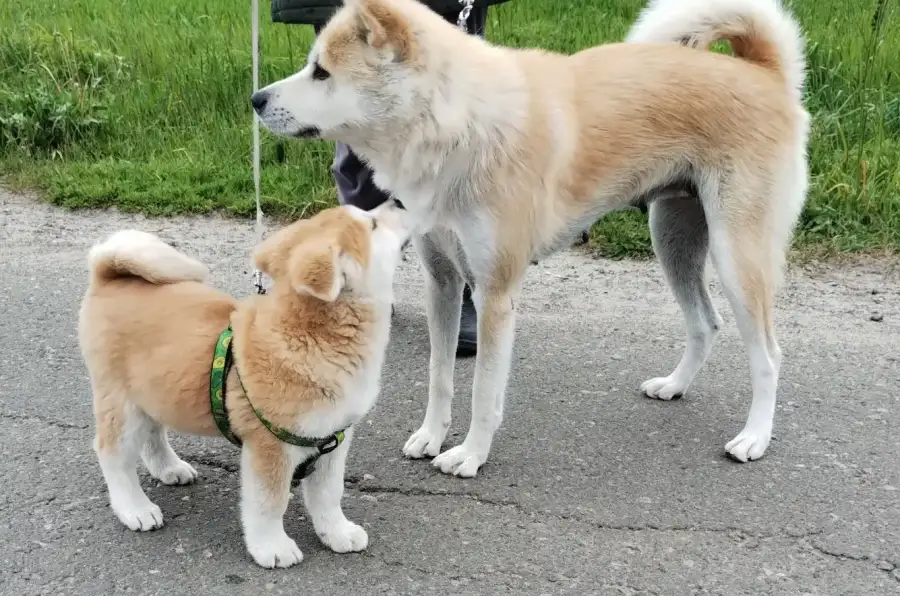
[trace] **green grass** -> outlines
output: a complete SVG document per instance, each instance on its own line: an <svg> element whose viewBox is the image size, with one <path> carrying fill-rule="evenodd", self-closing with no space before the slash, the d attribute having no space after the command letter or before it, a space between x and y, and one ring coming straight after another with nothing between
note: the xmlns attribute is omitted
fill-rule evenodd
<svg viewBox="0 0 900 596"><path fill-rule="evenodd" d="M116 207L158 215L223 211L244 217L253 214L251 159L251 71L249 1L245 0L56 0L24 4L1 0L0 21L0 175L12 186L38 188L50 201L68 207ZM900 11L895 0L787 0L807 32L809 68L807 106L815 118L810 150L813 183L796 239L796 246L831 251L900 251ZM487 34L490 39L518 47L541 47L567 52L622 38L642 5L642 0L516 0L491 11ZM329 171L333 147L323 142L281 142L263 132L262 192L265 212L293 218L334 203L335 194ZM311 27L269 23L267 2L262 1L262 82L271 82L301 66L312 38ZM631 212L608 215L594 227L593 242L603 253L614 257L649 255L649 239L645 216Z"/></svg>

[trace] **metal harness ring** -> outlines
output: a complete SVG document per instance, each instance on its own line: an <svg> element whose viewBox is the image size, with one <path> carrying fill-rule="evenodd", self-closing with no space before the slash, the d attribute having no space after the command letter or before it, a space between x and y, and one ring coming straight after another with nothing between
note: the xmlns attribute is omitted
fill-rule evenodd
<svg viewBox="0 0 900 596"><path fill-rule="evenodd" d="M463 31L467 31L467 23L470 15L473 9L474 0L458 0L463 6L459 15L457 22L457 26Z"/></svg>

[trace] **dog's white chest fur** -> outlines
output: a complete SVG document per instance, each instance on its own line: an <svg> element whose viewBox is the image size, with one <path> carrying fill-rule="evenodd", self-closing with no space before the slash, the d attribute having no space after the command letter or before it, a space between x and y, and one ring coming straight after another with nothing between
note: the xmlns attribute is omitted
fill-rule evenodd
<svg viewBox="0 0 900 596"><path fill-rule="evenodd" d="M389 336L390 314L390 306L387 306L387 313L379 317L372 335L367 354L363 358L362 365L350 375L346 375L341 383L333 401L327 402L307 413L297 423L296 432L302 436L321 437L356 424L373 408L380 390L381 371Z"/></svg>

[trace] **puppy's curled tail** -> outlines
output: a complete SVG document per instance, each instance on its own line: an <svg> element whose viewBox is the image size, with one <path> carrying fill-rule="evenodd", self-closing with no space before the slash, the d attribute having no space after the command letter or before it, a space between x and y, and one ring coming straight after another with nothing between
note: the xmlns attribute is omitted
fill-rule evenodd
<svg viewBox="0 0 900 596"><path fill-rule="evenodd" d="M804 87L805 71L804 38L797 21L782 8L778 0L650 0L626 38L627 43L678 43L691 47L707 48L715 40L728 40L736 56L780 74L784 79L793 100L800 104Z"/></svg>
<svg viewBox="0 0 900 596"><path fill-rule="evenodd" d="M89 252L88 258L92 285L123 277L138 277L152 284L170 284L188 281L202 282L207 278L208 270L202 263L182 253L153 234L135 230L123 230L115 233L104 241L93 246Z"/></svg>

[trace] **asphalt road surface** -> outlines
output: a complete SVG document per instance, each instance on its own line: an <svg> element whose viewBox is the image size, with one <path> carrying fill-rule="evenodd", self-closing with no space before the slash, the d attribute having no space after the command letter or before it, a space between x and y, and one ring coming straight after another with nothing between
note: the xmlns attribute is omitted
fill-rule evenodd
<svg viewBox="0 0 900 596"><path fill-rule="evenodd" d="M610 262L572 251L532 267L523 295L505 417L487 466L472 480L444 477L426 461L404 460L400 448L423 418L427 384L428 342L418 265L412 253L399 276L397 312L380 401L359 431L351 450L344 507L349 518L367 527L371 543L366 553L338 556L320 545L297 497L292 500L285 525L306 556L301 564L287 571L258 569L243 549L238 514L238 453L224 440L173 436L174 449L201 472L199 483L186 487L159 486L141 469L142 484L167 518L163 530L140 534L125 529L111 513L93 450L90 388L76 342L76 313L86 282L86 251L93 241L128 225L155 232L212 266L214 284L242 296L250 292L251 224L214 218L152 220L109 212L65 212L10 193L0 193L0 595L134 595L178 596L296 594L321 596L382 594L549 595L883 595L900 593L900 403L900 272L895 261L792 268L778 304L777 322L784 358L773 442L763 460L741 465L724 457L723 446L742 426L750 400L749 371L733 318L716 286L714 296L726 323L710 360L685 398L665 404L639 395L641 380L669 372L680 356L683 330L680 315L655 263ZM453 426L445 448L460 443L467 427L473 359L458 362Z"/></svg>

